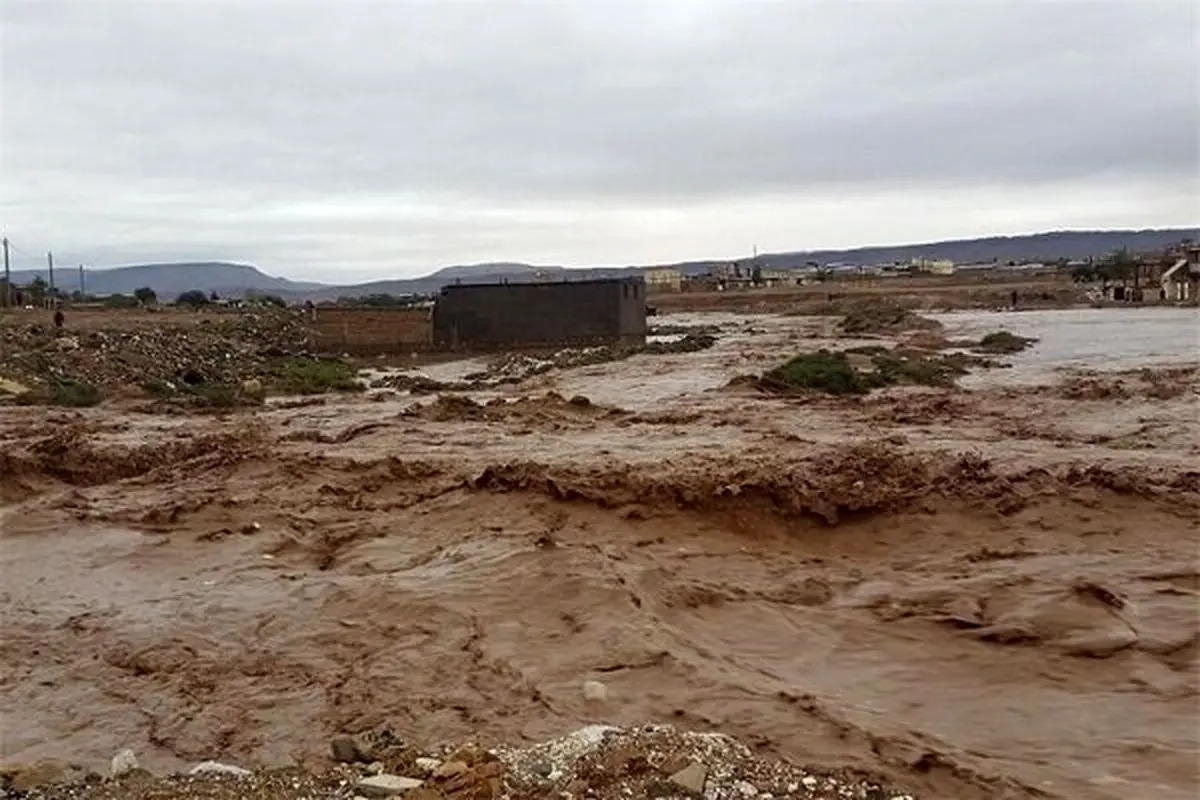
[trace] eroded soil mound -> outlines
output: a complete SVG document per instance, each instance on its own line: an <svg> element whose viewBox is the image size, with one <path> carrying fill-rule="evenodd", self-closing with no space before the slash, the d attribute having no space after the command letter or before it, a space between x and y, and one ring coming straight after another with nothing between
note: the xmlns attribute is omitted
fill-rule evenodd
<svg viewBox="0 0 1200 800"><path fill-rule="evenodd" d="M141 444L97 444L83 424L66 427L47 436L35 439L22 447L6 446L0 453L0 474L6 487L23 486L25 496L39 487L62 484L85 487L116 482L197 460L213 466L243 459L264 452L265 438L262 429L247 423L227 432L192 435L185 433L170 441ZM10 500L18 499L16 492Z"/></svg>
<svg viewBox="0 0 1200 800"><path fill-rule="evenodd" d="M839 331L848 336L875 335L892 335L913 331L936 331L942 328L941 323L922 316L903 306L883 300L864 302L853 307L844 317L839 324Z"/></svg>
<svg viewBox="0 0 1200 800"><path fill-rule="evenodd" d="M1138 399L1168 400L1189 395L1200 395L1200 366L1164 368L1148 368L1132 371L1109 373L1094 371L1077 373L1070 376L1055 389L1059 395L1070 400L1104 401Z"/></svg>
<svg viewBox="0 0 1200 800"><path fill-rule="evenodd" d="M626 412L594 405L587 397L575 396L568 399L554 392L539 396L522 396L515 399L495 398L486 402L479 402L468 397L454 394L439 394L432 403L423 403L410 407L403 412L403 417L438 422L467 421L512 421L546 425L590 425L595 418L626 416Z"/></svg>

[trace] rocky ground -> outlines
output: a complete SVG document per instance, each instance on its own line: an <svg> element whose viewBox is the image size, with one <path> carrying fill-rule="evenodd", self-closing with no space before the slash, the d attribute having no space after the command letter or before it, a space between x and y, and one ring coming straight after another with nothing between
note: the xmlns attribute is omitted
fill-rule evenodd
<svg viewBox="0 0 1200 800"><path fill-rule="evenodd" d="M756 757L746 745L721 734L680 731L667 724L628 729L595 724L559 738L530 746L487 749L474 743L446 749L437 754L422 753L394 736L338 737L331 741L332 766L320 770L291 768L253 771L217 762L203 762L180 774L156 777L139 768L133 751L118 752L106 776L51 762L5 769L0 775L0 798L15 800L228 800L235 798L269 798L282 800L393 797L423 800L525 800L585 798L704 798L708 800L910 800L910 795L862 774L803 769L787 763Z"/></svg>
<svg viewBox="0 0 1200 800"><path fill-rule="evenodd" d="M281 359L310 354L309 335L302 312L265 309L237 314L190 314L179 312L142 313L143 325L128 325L122 312L94 314L85 327L73 323L57 331L46 316L28 319L20 313L0 318L0 379L9 385L8 391L0 386L0 394L18 395L21 389L37 389L64 382L96 386L109 395L136 396L148 387L183 386L190 383L237 384L246 379L266 376Z"/></svg>

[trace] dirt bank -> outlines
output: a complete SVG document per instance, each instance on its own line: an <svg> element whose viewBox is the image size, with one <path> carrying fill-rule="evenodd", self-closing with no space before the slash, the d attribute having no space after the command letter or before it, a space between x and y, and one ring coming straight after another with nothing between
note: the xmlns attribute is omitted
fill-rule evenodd
<svg viewBox="0 0 1200 800"><path fill-rule="evenodd" d="M74 412L10 407L0 418L0 534L5 606L0 639L4 762L65 759L102 772L122 747L159 776L212 759L257 770L296 769L295 784L336 795L329 740L386 729L433 755L472 739L499 752L528 751L588 724L663 724L736 736L755 758L731 779L774 793L759 770L783 763L812 775L865 775L888 790L923 798L1184 798L1196 794L1200 573L1195 561L1200 505L1200 442L1170 433L1198 409L1196 394L1154 389L1187 381L1194 372L1124 380L1125 392L1080 396L1065 383L1043 388L892 387L861 397L772 397L726 384L754 364L766 370L800 347L855 346L814 320L782 318L727 326L713 348L565 367L478 391L399 392L266 405L221 416L135 412L116 404ZM641 767L646 748L582 762L600 796L626 779L635 793L674 774L665 760Z"/></svg>
<svg viewBox="0 0 1200 800"><path fill-rule="evenodd" d="M651 295L650 302L663 313L712 311L766 314L844 315L862 302L881 299L911 310L988 309L1009 307L1016 292L1018 306L1027 309L1065 308L1091 303L1085 290L1067 279L1052 276L1033 278L1017 275L986 280L968 277L915 277L834 281L806 286L715 292L682 292Z"/></svg>

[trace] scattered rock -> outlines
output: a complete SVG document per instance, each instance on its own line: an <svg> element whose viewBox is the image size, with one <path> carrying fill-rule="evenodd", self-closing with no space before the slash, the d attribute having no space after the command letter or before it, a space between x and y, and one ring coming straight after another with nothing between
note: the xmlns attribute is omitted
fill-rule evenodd
<svg viewBox="0 0 1200 800"><path fill-rule="evenodd" d="M340 763L366 763L372 760L353 736L340 735L333 738L330 743L331 754L334 760Z"/></svg>
<svg viewBox="0 0 1200 800"><path fill-rule="evenodd" d="M759 791L757 787L747 781L739 781L734 787L736 792L743 797L754 797L758 795Z"/></svg>
<svg viewBox="0 0 1200 800"><path fill-rule="evenodd" d="M247 769L233 765L229 765L214 761L205 761L193 767L189 772L190 775L224 775L232 777L244 778L249 776L253 773Z"/></svg>
<svg viewBox="0 0 1200 800"><path fill-rule="evenodd" d="M469 765L461 761L453 760L438 765L432 772L432 777L441 780L446 780L457 776L469 770Z"/></svg>
<svg viewBox="0 0 1200 800"><path fill-rule="evenodd" d="M416 769L426 775L430 775L441 766L443 762L439 759L430 757L418 757L414 763Z"/></svg>
<svg viewBox="0 0 1200 800"><path fill-rule="evenodd" d="M85 337L55 336L54 330L45 326L0 326L0 367L6 378L34 387L50 385L67 380L102 387L154 385L166 389L168 384L180 384L182 375L202 383L228 384L236 389L247 375L265 375L280 358L309 354L311 334L303 314L292 310L264 310L240 314L214 316L197 324L173 324L178 315L163 314L163 324L148 325L137 330L110 329L89 331Z"/></svg>
<svg viewBox="0 0 1200 800"><path fill-rule="evenodd" d="M28 393L30 388L16 381L0 378L0 395L10 395L17 396Z"/></svg>
<svg viewBox="0 0 1200 800"><path fill-rule="evenodd" d="M698 796L703 794L707 775L707 768L702 764L694 762L671 775L670 782L687 793Z"/></svg>
<svg viewBox="0 0 1200 800"><path fill-rule="evenodd" d="M135 754L131 749L123 749L116 754L112 759L110 767L110 775L114 778L120 778L139 769L139 764Z"/></svg>
<svg viewBox="0 0 1200 800"><path fill-rule="evenodd" d="M403 794L411 790L419 788L423 785L423 781L417 779L389 774L382 774L361 779L356 786L356 790L368 797L390 797Z"/></svg>

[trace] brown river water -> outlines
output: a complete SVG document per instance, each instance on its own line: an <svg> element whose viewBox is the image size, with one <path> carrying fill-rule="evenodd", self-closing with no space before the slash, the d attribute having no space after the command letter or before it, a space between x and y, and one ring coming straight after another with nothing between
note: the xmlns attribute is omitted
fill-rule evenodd
<svg viewBox="0 0 1200 800"><path fill-rule="evenodd" d="M671 323L722 325L719 344L701 353L649 356L546 373L478 396L504 405L388 392L308 404L286 402L226 418L103 407L79 413L0 408L0 664L0 757L9 762L54 757L99 764L129 746L154 770L211 758L270 765L311 760L335 733L388 725L419 741L540 739L592 722L663 721L733 734L765 753L808 764L853 766L883 774L923 798L1194 798L1200 788L1200 512L1200 401L1195 388L1195 311L1151 319L1044 313L948 316L949 331L1005 328L1042 337L1010 367L973 376L966 391L890 390L863 400L774 399L726 385L736 375L764 370L795 351L833 344L825 320L678 314ZM1139 340L1117 367L1184 367L1152 384L1128 374L1069 382L1081 370L1114 368L1105 348L1084 347L1117 331ZM584 680L608 686L604 704L584 700ZM432 368L443 381L480 368L475 364Z"/></svg>

